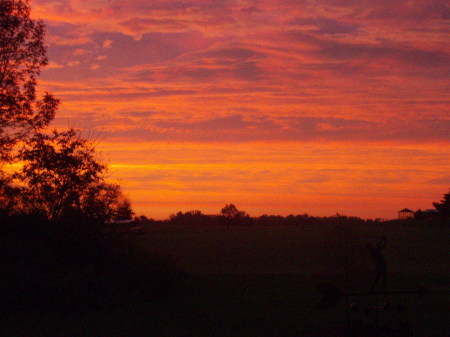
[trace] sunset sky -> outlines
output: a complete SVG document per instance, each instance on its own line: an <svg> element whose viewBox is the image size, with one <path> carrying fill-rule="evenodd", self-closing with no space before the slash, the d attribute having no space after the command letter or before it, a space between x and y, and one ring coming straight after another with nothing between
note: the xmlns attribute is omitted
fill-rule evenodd
<svg viewBox="0 0 450 337"><path fill-rule="evenodd" d="M170 213L198 209L209 214L218 213L226 203L233 203L252 215L271 214L351 215L374 218L394 218L401 208L432 208L431 202L440 200L450 186L450 120L449 99L450 9L445 0L264 0L258 1L236 0L32 0L32 16L46 21L50 61L39 80L40 91L50 91L63 101L53 126L82 128L101 141L98 146L101 157L110 164L109 179L120 183L130 198L137 214L166 219Z"/></svg>

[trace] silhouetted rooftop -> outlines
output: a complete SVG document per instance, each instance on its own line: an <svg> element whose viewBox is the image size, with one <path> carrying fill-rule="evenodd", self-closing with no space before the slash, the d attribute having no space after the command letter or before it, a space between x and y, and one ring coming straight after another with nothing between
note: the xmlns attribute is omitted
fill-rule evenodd
<svg viewBox="0 0 450 337"><path fill-rule="evenodd" d="M409 209L406 208L400 211L398 212L408 212L413 213L413 211Z"/></svg>

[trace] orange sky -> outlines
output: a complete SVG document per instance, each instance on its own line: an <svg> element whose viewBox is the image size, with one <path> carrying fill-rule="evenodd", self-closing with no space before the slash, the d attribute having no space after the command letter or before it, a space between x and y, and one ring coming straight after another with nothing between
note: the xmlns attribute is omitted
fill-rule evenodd
<svg viewBox="0 0 450 337"><path fill-rule="evenodd" d="M50 63L41 76L39 89L53 92L63 103L53 126L60 127L81 127L103 138L98 148L109 163L111 180L120 182L130 197L137 213L162 219L179 210L199 209L206 213L218 213L224 204L232 202L252 215L269 214L294 214L331 215L337 212L365 217L394 218L399 208L431 208L431 201L438 201L450 186L449 39L450 9L444 0L316 0L226 0L121 0L33 0L33 17L44 19L47 26Z"/></svg>

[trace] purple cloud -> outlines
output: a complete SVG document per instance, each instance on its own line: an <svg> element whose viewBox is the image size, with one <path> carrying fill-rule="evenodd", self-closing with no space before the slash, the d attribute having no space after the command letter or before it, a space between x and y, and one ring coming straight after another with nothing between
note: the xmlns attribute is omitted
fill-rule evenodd
<svg viewBox="0 0 450 337"><path fill-rule="evenodd" d="M311 46L316 49L309 52L319 57L339 61L349 61L353 60L370 61L394 60L404 64L419 67L447 68L450 63L448 53L441 50L427 50L407 45L395 44L389 41L380 41L376 44L342 42L337 40L320 39L310 34L306 34L302 31L298 30L293 30L286 32L286 38L291 41Z"/></svg>
<svg viewBox="0 0 450 337"><path fill-rule="evenodd" d="M361 26L352 22L348 23L324 17L310 17L306 18L297 18L289 23L293 25L304 26L315 26L315 28L308 31L319 34L331 35L336 34L351 34L359 32Z"/></svg>
<svg viewBox="0 0 450 337"><path fill-rule="evenodd" d="M179 119L147 119L149 127L146 129L140 128L138 124L128 130L108 133L110 137L131 137L143 140L168 140L201 141L211 142L220 141L234 142L267 140L312 141L357 141L361 142L368 141L450 141L450 119L435 119L408 121L397 119L385 123L351 119L316 117L300 117L280 118L264 116L245 118L241 115L232 115L230 116L212 118L202 121L187 121Z"/></svg>

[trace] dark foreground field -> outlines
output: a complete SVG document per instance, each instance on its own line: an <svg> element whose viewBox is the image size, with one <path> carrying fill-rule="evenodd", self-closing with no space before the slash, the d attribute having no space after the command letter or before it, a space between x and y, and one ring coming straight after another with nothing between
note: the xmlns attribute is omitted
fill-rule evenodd
<svg viewBox="0 0 450 337"><path fill-rule="evenodd" d="M276 227L241 227L173 226L150 226L139 239L141 244L158 253L172 256L187 273L176 288L171 291L170 296L148 302L132 302L107 308L60 313L46 310L3 315L0 336L238 336L348 336L348 318L354 336L402 336L445 337L450 335L450 229L443 227L425 227L401 225L380 225L361 228L336 228L332 226ZM431 291L427 294L386 295L350 298L339 302L335 307L320 308L321 295L315 284L331 281L343 290L365 292L369 290L374 268L365 251L365 243L376 243L381 235L386 236L388 244L384 252L388 266L388 291L417 290L421 286ZM377 299L379 308L377 323ZM374 325L381 327L375 332Z"/></svg>

